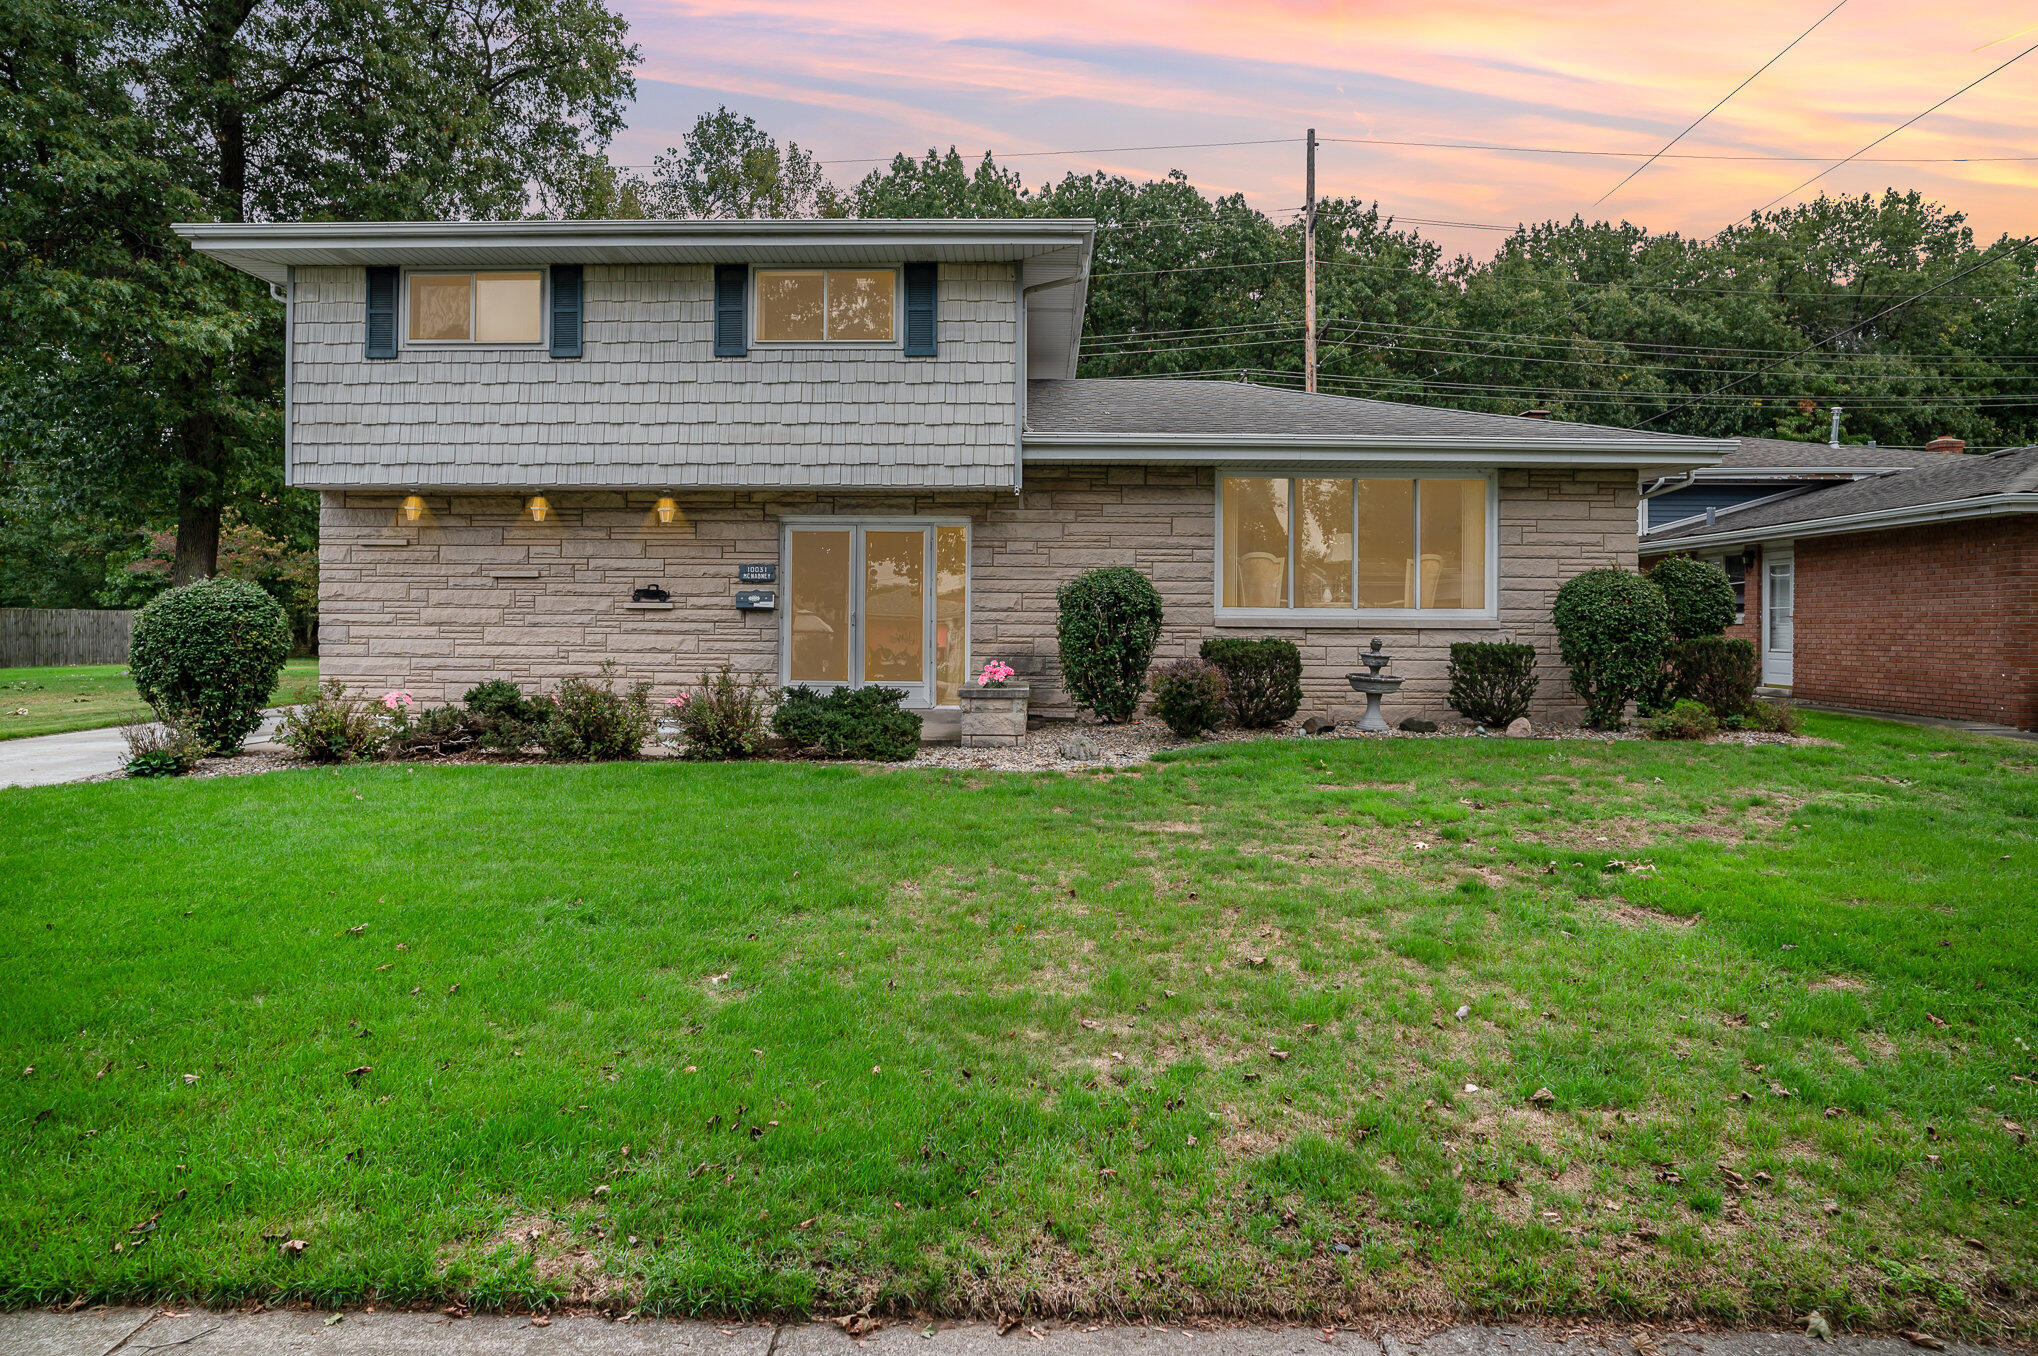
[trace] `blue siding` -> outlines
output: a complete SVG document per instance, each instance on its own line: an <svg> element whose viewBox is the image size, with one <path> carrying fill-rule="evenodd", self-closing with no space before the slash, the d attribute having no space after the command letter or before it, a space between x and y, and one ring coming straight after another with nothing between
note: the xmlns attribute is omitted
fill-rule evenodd
<svg viewBox="0 0 2038 1356"><path fill-rule="evenodd" d="M1647 528L1652 531L1676 521L1702 514L1709 508L1723 509L1772 495L1787 487L1774 484L1755 484L1737 485L1712 483L1676 491L1648 500Z"/></svg>

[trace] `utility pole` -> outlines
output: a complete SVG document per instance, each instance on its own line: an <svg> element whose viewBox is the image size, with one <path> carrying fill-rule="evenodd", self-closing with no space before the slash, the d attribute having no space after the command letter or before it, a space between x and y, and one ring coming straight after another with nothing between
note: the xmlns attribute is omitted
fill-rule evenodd
<svg viewBox="0 0 2038 1356"><path fill-rule="evenodd" d="M1305 390L1313 394L1317 389L1316 251L1314 227L1316 204L1315 170L1317 142L1315 128L1309 128L1306 137L1306 144L1304 269L1305 334L1304 338Z"/></svg>

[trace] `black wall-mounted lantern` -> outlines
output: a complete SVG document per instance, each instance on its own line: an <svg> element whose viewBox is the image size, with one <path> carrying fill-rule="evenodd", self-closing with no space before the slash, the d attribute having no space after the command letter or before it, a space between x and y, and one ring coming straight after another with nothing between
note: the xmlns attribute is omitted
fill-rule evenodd
<svg viewBox="0 0 2038 1356"><path fill-rule="evenodd" d="M671 601L668 592L661 587L656 585L639 587L634 590L632 597L632 602L655 602L662 603Z"/></svg>

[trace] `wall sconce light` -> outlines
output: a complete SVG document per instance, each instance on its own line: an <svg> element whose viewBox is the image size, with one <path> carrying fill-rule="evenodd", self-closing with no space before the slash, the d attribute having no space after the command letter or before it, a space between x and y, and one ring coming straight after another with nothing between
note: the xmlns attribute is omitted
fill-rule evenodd
<svg viewBox="0 0 2038 1356"><path fill-rule="evenodd" d="M426 506L422 498L416 495L410 495L404 500L402 506L402 512L405 522L414 523L418 521L424 513Z"/></svg>
<svg viewBox="0 0 2038 1356"><path fill-rule="evenodd" d="M548 500L543 496L534 496L527 502L527 510L535 523L543 523L552 509Z"/></svg>
<svg viewBox="0 0 2038 1356"><path fill-rule="evenodd" d="M672 523L676 514L676 501L671 497L661 497L656 501L655 509L659 523L667 525Z"/></svg>

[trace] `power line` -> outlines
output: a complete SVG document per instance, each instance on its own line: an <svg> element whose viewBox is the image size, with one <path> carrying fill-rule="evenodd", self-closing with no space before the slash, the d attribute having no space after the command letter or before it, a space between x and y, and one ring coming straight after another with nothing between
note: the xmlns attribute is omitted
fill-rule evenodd
<svg viewBox="0 0 2038 1356"><path fill-rule="evenodd" d="M1755 210L1756 215L1816 182L1827 174L1854 160L1862 154L1911 126L2034 51L2038 51L2038 44L2033 44L1993 69L1958 89L1925 110L1879 136L1858 151L1832 164L1798 185L1772 199Z"/></svg>
<svg viewBox="0 0 2038 1356"><path fill-rule="evenodd" d="M1593 205L1597 206L1629 183L1703 122L1772 66L1846 4L1849 0L1840 0L1834 6L1748 77L1682 130L1660 149L1641 164L1630 171L1620 182L1596 199Z"/></svg>
<svg viewBox="0 0 2038 1356"><path fill-rule="evenodd" d="M1756 153L1681 153L1593 149L1402 138L1367 137L1363 138L1319 137L1320 142L1502 153L1624 159L1662 159L1703 161L1782 163L1818 163L1829 156ZM1931 164L2023 162L2038 161L2038 155L1863 158L1856 163L1902 165Z"/></svg>
<svg viewBox="0 0 2038 1356"><path fill-rule="evenodd" d="M1985 256L1961 271L1908 299L1898 302L1867 318L1810 345L1789 356L1775 360L1762 369L1745 375L1708 394L1716 395L1799 355L1832 342L1963 277L1993 261ZM2031 237L1994 258L2007 258L2038 242L2038 237ZM1670 411L1664 410L1644 421L1644 425Z"/></svg>
<svg viewBox="0 0 2038 1356"><path fill-rule="evenodd" d="M1422 336L1466 336L1519 346L1566 347L1575 343L1615 344L1633 351L1732 357L1794 356L1806 351L1709 345L1681 345L1580 336L1527 335L1518 333L1389 321L1359 320L1340 322L1393 331L1410 331ZM2038 361L2038 354L2001 354L1979 359L1992 362L2005 360ZM1962 355L1915 355L1918 359L1960 360ZM1848 355L1834 354L1835 359L1845 359Z"/></svg>

